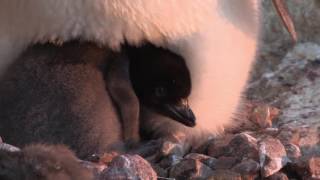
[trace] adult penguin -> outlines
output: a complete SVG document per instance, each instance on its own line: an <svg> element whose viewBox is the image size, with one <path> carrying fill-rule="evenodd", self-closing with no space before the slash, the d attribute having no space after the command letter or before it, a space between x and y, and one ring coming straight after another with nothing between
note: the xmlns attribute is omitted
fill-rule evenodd
<svg viewBox="0 0 320 180"><path fill-rule="evenodd" d="M179 0L159 1L141 0L137 1L125 0L105 0L81 1L49 0L45 1L37 0L32 1L10 0L2 0L0 4L0 69L3 74L7 67L29 44L48 41L62 43L76 38L89 41L115 49L120 48L121 44L126 41L131 45L139 45L144 41L170 49L184 58L191 75L192 90L189 99L189 105L193 110L198 121L196 128L184 132L188 137L192 138L204 133L215 134L223 131L224 127L234 124L232 120L240 101L242 91L247 79L252 64L254 60L259 38L259 20L260 14L259 6L260 2L253 0Z"/></svg>

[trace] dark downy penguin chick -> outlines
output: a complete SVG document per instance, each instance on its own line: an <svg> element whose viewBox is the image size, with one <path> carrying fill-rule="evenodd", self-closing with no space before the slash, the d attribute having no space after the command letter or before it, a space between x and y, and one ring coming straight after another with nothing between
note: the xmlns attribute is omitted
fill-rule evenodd
<svg viewBox="0 0 320 180"><path fill-rule="evenodd" d="M191 110L183 101L190 93L191 85L190 76L182 57L162 48L156 47L150 44L139 47L127 46L123 47L123 52L116 57L112 59L106 71L106 80L108 91L117 107L123 128L123 132L124 140L130 144L135 144L140 140L139 131L139 110L140 105L149 107L159 113L183 124L191 127L195 125L195 118ZM179 78L179 82L175 81Z"/></svg>
<svg viewBox="0 0 320 180"><path fill-rule="evenodd" d="M0 81L0 129L1 135L5 142L20 147L32 143L40 143L65 144L75 151L78 157L85 158L93 153L102 153L114 149L113 146L122 141L122 131L117 112L106 89L107 84L105 83L104 74L107 60L111 55L110 51L98 47L89 43L70 42L66 43L62 46L57 46L49 44L41 45L36 45L30 48L19 58L15 62L2 77Z"/></svg>
<svg viewBox="0 0 320 180"><path fill-rule="evenodd" d="M126 51L130 60L130 76L133 87L142 105L148 107L161 114L190 127L195 126L195 117L187 102L187 99L191 91L191 80L189 71L182 57L166 49L149 44L146 44L140 47L127 46Z"/></svg>
<svg viewBox="0 0 320 180"><path fill-rule="evenodd" d="M162 138L173 141L179 141L179 137L175 135L182 129L189 129L195 125L195 117L192 111L187 104L187 100L192 88L190 74L185 61L182 57L166 49L154 46L150 43L138 48L130 46L125 48L130 59L130 77L135 91L140 100L140 128L141 134L144 139L153 139Z"/></svg>
<svg viewBox="0 0 320 180"><path fill-rule="evenodd" d="M71 42L58 46L48 44L31 47L11 66L0 82L1 108L0 114L1 120L0 131L6 142L20 147L30 143L63 143L71 147L81 159L93 153L101 153L110 150L112 146L123 140L135 143L139 142L139 101L153 109L158 109L160 113L171 116L180 122L186 117L190 119L189 126L194 123L194 117L190 109L186 112L184 108L179 112L174 98L169 98L170 92L164 96L154 96L154 89L159 87L167 88L175 74L163 70L169 69L166 64L161 65L162 60L181 63L179 57L175 57L168 51L153 47L135 49L136 54L146 53L146 57L141 56L141 61L134 56L132 62L137 61L138 65L133 68L133 72L140 71L146 76L155 67L150 64L144 65L143 61L148 62L150 57L160 66L163 71L154 72L149 76L156 79L152 85L151 81L141 84L144 80L143 76L134 79L142 88L137 90L139 99L138 100L130 82L129 71L129 60L125 53L117 53L103 49L88 43ZM171 115L169 111L162 111L167 107L171 107L179 116ZM187 82L187 88L191 85L187 75ZM183 96L189 94L187 89ZM179 99L178 94L173 94Z"/></svg>
<svg viewBox="0 0 320 180"><path fill-rule="evenodd" d="M11 152L3 150L0 150L0 179L3 180L93 180L93 173L88 170L80 165L79 161L72 152L66 147L62 145L42 145L38 144L36 145L31 145L27 146L20 151L15 152Z"/></svg>

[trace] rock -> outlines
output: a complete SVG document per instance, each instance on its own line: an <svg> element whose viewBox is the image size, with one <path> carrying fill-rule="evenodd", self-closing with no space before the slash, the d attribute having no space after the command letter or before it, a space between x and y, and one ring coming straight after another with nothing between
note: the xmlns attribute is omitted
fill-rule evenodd
<svg viewBox="0 0 320 180"><path fill-rule="evenodd" d="M218 171L214 171L213 175L208 178L208 180L242 180L242 178L240 174L229 170L216 170Z"/></svg>
<svg viewBox="0 0 320 180"><path fill-rule="evenodd" d="M291 144L287 144L286 143L285 148L287 155L291 162L295 162L299 160L298 159L302 156L300 148L298 146L294 144L290 143Z"/></svg>
<svg viewBox="0 0 320 180"><path fill-rule="evenodd" d="M154 169L157 174L158 178L161 177L159 178L164 178L168 177L168 170L163 168L158 165L153 163L152 165L151 163L152 168Z"/></svg>
<svg viewBox="0 0 320 180"><path fill-rule="evenodd" d="M300 132L299 128L288 125L285 125L281 127L279 131L280 131L276 138L277 138L284 144L293 144L298 145L300 140Z"/></svg>
<svg viewBox="0 0 320 180"><path fill-rule="evenodd" d="M259 158L259 153L258 149L257 140L253 137L245 133L241 133L232 138L232 139L228 145L226 150L224 154L225 156L236 157L241 161L243 159L249 159L258 160Z"/></svg>
<svg viewBox="0 0 320 180"><path fill-rule="evenodd" d="M202 163L198 160L190 159L184 159L179 163L174 166L170 169L169 176L170 178L174 178L178 180L193 179L199 178L204 179L208 178L213 172L209 167Z"/></svg>
<svg viewBox="0 0 320 180"><path fill-rule="evenodd" d="M195 153L208 154L208 150L211 143L212 144L214 140L214 138L210 138L207 142L205 142L202 144L196 147L190 147L192 148L190 153Z"/></svg>
<svg viewBox="0 0 320 180"><path fill-rule="evenodd" d="M260 159L261 173L263 177L267 177L277 172L287 164L288 160L286 152L284 147L281 142L277 139L275 139L270 137L265 139L264 139L259 142L259 155Z"/></svg>
<svg viewBox="0 0 320 180"><path fill-rule="evenodd" d="M184 159L190 159L197 160L203 163L209 167L213 169L215 167L218 160L217 159L203 154L191 153L187 155L187 157L186 155Z"/></svg>
<svg viewBox="0 0 320 180"><path fill-rule="evenodd" d="M318 179L320 179L320 157L313 157L309 159L308 164L308 168L311 178Z"/></svg>
<svg viewBox="0 0 320 180"><path fill-rule="evenodd" d="M303 153L307 153L307 151L316 152L320 155L320 150L319 146L320 138L320 123L318 123L318 127L315 125L309 124L311 125L305 125L300 127L300 137L299 146L303 152ZM319 150L316 150L317 149Z"/></svg>
<svg viewBox="0 0 320 180"><path fill-rule="evenodd" d="M101 155L96 154L92 154L91 156L86 159L88 161L101 164L105 164L106 165L110 163L113 159L114 158L120 155L119 154L118 152L110 152L108 153L104 153Z"/></svg>
<svg viewBox="0 0 320 180"><path fill-rule="evenodd" d="M152 180L156 180L157 176L155 172L152 168L150 164L138 155L122 155L113 159L112 161L106 169L102 171L99 177L99 179L103 180L106 179L110 180L127 179L131 179Z"/></svg>
<svg viewBox="0 0 320 180"><path fill-rule="evenodd" d="M247 159L249 160L245 160L238 164L232 168L233 171L241 174L242 176L247 175L255 175L259 173L260 168L259 163L251 159Z"/></svg>
<svg viewBox="0 0 320 180"><path fill-rule="evenodd" d="M221 156L223 157L219 157L215 163L214 166L213 166L210 168L217 169L231 169L237 162L237 158L235 157L227 157Z"/></svg>
<svg viewBox="0 0 320 180"><path fill-rule="evenodd" d="M279 114L279 109L276 108L265 104L259 103L255 103L253 104L252 104L249 120L256 124L259 128L268 128L272 127L272 123L273 119L277 117Z"/></svg>
<svg viewBox="0 0 320 180"><path fill-rule="evenodd" d="M181 156L180 157L184 156L184 149L183 145L179 143L175 143L170 141L165 141L162 145L162 147L160 151L161 155L164 156L172 155L173 154L177 156Z"/></svg>
<svg viewBox="0 0 320 180"><path fill-rule="evenodd" d="M281 172L278 172L268 177L267 180L289 180L289 179L286 174L285 174Z"/></svg>
<svg viewBox="0 0 320 180"><path fill-rule="evenodd" d="M135 154L139 155L145 159L146 159L150 162L154 162L158 160L159 159L157 159L160 154L161 149L162 147L163 141L162 139L158 139L156 140L150 140L146 142L141 142L141 143L138 147L131 149L130 150L130 154Z"/></svg>
<svg viewBox="0 0 320 180"><path fill-rule="evenodd" d="M92 171L92 173L96 180L97 179L98 179L100 174L107 166L102 164L94 163L89 161L85 161L79 160L80 166L81 164L84 168L88 169L91 173Z"/></svg>
<svg viewBox="0 0 320 180"><path fill-rule="evenodd" d="M169 155L164 157L163 156L159 164L160 167L165 168L165 169L175 165L179 163L183 158L183 157L175 155L176 154L171 154L173 155Z"/></svg>
<svg viewBox="0 0 320 180"><path fill-rule="evenodd" d="M226 149L226 147L234 136L233 134L226 134L226 135L219 137L218 137L214 139L209 141L208 143L207 154L212 157L217 157L221 156L225 153Z"/></svg>
<svg viewBox="0 0 320 180"><path fill-rule="evenodd" d="M274 137L279 134L279 129L277 128L272 127L274 128L267 128L262 130L261 133Z"/></svg>
<svg viewBox="0 0 320 180"><path fill-rule="evenodd" d="M115 152L111 152L109 153L105 153L100 156L99 159L98 163L103 164L107 164L111 163L114 158L120 155L118 154L120 153Z"/></svg>

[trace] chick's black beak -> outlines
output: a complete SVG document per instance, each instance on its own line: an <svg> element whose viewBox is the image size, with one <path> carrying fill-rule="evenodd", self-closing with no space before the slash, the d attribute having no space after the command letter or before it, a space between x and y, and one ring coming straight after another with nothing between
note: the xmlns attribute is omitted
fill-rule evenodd
<svg viewBox="0 0 320 180"><path fill-rule="evenodd" d="M194 127L196 124L196 118L190 107L189 107L187 103L180 103L178 104L165 104L160 108L163 114L173 119L174 120L183 124L186 126L190 127Z"/></svg>

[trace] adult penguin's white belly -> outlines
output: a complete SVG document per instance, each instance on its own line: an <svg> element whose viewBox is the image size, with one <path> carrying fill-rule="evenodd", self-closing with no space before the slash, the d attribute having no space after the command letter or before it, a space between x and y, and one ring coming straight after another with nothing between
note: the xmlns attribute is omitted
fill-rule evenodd
<svg viewBox="0 0 320 180"><path fill-rule="evenodd" d="M192 37L181 40L176 43L170 44L170 49L182 55L186 61L191 75L192 83L192 90L189 99L189 104L195 115L197 120L197 126L193 129L182 127L180 129L199 141L198 136L206 133L215 134L223 132L225 127L237 124L234 120L236 115L237 108L241 100L242 92L247 81L250 69L255 59L259 38L259 2L252 0L238 0L224 1L215 0L211 2L212 11L206 17L206 22L198 32L192 35Z"/></svg>
<svg viewBox="0 0 320 180"><path fill-rule="evenodd" d="M214 1L214 7L216 8L213 12L212 16L204 31L200 33L192 39L187 41L187 45L180 50L185 58L190 70L192 82L192 91L189 99L189 103L196 116L199 127L206 129L214 133L219 133L228 125L233 125L232 119L234 118L237 107L241 98L241 94L247 81L250 69L255 58L258 41L258 6L256 1L246 0L238 1Z"/></svg>

